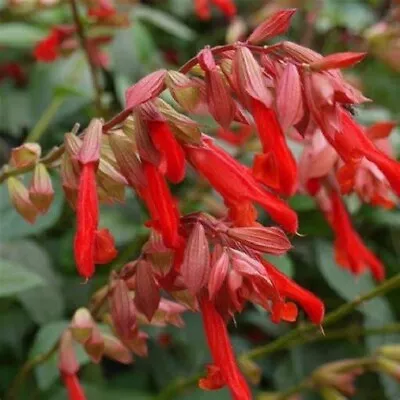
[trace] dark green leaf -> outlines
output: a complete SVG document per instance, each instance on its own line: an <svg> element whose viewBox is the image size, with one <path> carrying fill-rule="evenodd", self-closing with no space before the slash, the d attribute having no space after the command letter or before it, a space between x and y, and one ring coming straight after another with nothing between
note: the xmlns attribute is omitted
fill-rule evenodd
<svg viewBox="0 0 400 400"><path fill-rule="evenodd" d="M5 259L0 259L0 297L4 297L13 296L29 289L38 288L45 285L43 278L39 275L26 269L22 266L18 264Z"/></svg>

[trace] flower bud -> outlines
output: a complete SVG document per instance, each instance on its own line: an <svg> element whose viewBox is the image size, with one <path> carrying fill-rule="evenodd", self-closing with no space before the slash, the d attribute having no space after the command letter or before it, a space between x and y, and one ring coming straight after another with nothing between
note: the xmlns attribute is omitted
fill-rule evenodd
<svg viewBox="0 0 400 400"><path fill-rule="evenodd" d="M400 345L394 344L392 345L386 345L379 348L379 354L380 354L385 357L394 361L399 361L400 363Z"/></svg>
<svg viewBox="0 0 400 400"><path fill-rule="evenodd" d="M16 210L25 220L32 224L34 223L37 217L38 212L36 208L29 198L29 193L27 189L21 181L14 177L10 177L7 181L10 199Z"/></svg>
<svg viewBox="0 0 400 400"><path fill-rule="evenodd" d="M246 357L239 357L238 359L238 363L240 368L244 374L252 384L257 385L259 384L261 379L262 373L261 368L254 362L248 358Z"/></svg>
<svg viewBox="0 0 400 400"><path fill-rule="evenodd" d="M188 117L183 114L178 113L174 108L167 103L161 99L157 99L156 103L160 111L166 118L171 128L176 136L182 141L186 143L195 144L200 143L201 137L201 132L197 123Z"/></svg>
<svg viewBox="0 0 400 400"><path fill-rule="evenodd" d="M164 88L164 82L167 72L166 70L162 69L150 74L146 76L139 81L135 84L126 90L125 96L126 100L126 109L132 109L141 104L156 97L161 93Z"/></svg>
<svg viewBox="0 0 400 400"><path fill-rule="evenodd" d="M109 136L109 142L112 150L115 156L117 163L122 174L124 176L131 186L145 186L145 178L141 163L138 158L134 151L132 142L127 136L115 133Z"/></svg>
<svg viewBox="0 0 400 400"><path fill-rule="evenodd" d="M391 376L395 379L400 382L400 363L397 362L392 360L385 357L379 357L377 360L377 369Z"/></svg>
<svg viewBox="0 0 400 400"><path fill-rule="evenodd" d="M104 354L108 357L114 360L123 364L129 364L133 362L133 357L131 352L128 348L124 346L122 342L113 336L107 335L103 335L104 343L105 347L104 348Z"/></svg>
<svg viewBox="0 0 400 400"><path fill-rule="evenodd" d="M103 124L100 119L93 119L90 123L86 130L82 145L79 151L78 156L78 160L83 164L87 164L93 162L98 163L100 156L100 150L102 134L102 128Z"/></svg>
<svg viewBox="0 0 400 400"><path fill-rule="evenodd" d="M202 224L196 223L189 236L185 249L183 262L182 262L180 271L182 275L184 282L190 293L195 294L205 285L208 279L209 273L210 253L207 238Z"/></svg>
<svg viewBox="0 0 400 400"><path fill-rule="evenodd" d="M285 10L280 10L275 13L269 18L258 26L249 37L247 41L252 44L256 44L269 39L275 36L282 34L286 32L290 25L291 19L296 11L295 9L283 9Z"/></svg>
<svg viewBox="0 0 400 400"><path fill-rule="evenodd" d="M171 70L167 72L166 79L166 84L171 93L173 97L176 101L181 107L189 112L193 112L196 108L199 102L200 98L200 90L199 86L196 82L180 72Z"/></svg>
<svg viewBox="0 0 400 400"><path fill-rule="evenodd" d="M92 333L88 340L85 342L84 347L86 352L94 363L99 363L101 360L105 351L105 342L103 337L97 325L93 325Z"/></svg>
<svg viewBox="0 0 400 400"><path fill-rule="evenodd" d="M331 387L323 387L320 392L321 396L322 396L323 400L346 400L347 398L338 391L335 389Z"/></svg>
<svg viewBox="0 0 400 400"><path fill-rule="evenodd" d="M65 134L64 139L64 143L66 151L70 156L74 160L78 158L79 153L80 149L82 146L82 139L81 139L76 135L72 132L69 132Z"/></svg>
<svg viewBox="0 0 400 400"><path fill-rule="evenodd" d="M316 71L322 71L326 70L333 69L345 68L350 67L364 59L367 53L343 52L345 53L337 53L329 55L311 63L310 66L311 70Z"/></svg>
<svg viewBox="0 0 400 400"><path fill-rule="evenodd" d="M29 197L34 206L38 209L40 213L45 214L49 209L53 200L54 196L54 192L50 176L44 164L40 163L35 166L33 176L29 190Z"/></svg>
<svg viewBox="0 0 400 400"><path fill-rule="evenodd" d="M276 255L281 255L287 252L292 246L283 230L277 227L270 227L268 228L260 226L261 227L252 227L230 228L228 229L227 233L229 237L239 242L248 247L261 252Z"/></svg>
<svg viewBox="0 0 400 400"><path fill-rule="evenodd" d="M114 327L120 338L125 341L129 340L134 336L137 329L136 316L136 312L133 301L130 295L129 290L124 280L118 278L115 283L111 298L111 314Z"/></svg>
<svg viewBox="0 0 400 400"><path fill-rule="evenodd" d="M79 369L79 364L74 351L72 335L68 328L64 332L61 337L59 349L59 357L58 366L59 370L63 372L71 375L76 373Z"/></svg>
<svg viewBox="0 0 400 400"><path fill-rule="evenodd" d="M33 165L39 160L41 153L41 147L36 143L26 143L16 148L12 149L11 153L10 164L14 167L18 168L22 168Z"/></svg>
<svg viewBox="0 0 400 400"><path fill-rule="evenodd" d="M229 43L235 43L238 41L242 40L246 33L247 29L247 27L245 21L240 17L236 17L236 18L232 20L227 30L226 37L226 42Z"/></svg>
<svg viewBox="0 0 400 400"><path fill-rule="evenodd" d="M142 260L137 264L136 271L136 281L135 304L138 309L143 312L150 322L158 307L160 300L160 294L159 289L155 281L153 274L152 267L150 263Z"/></svg>
<svg viewBox="0 0 400 400"><path fill-rule="evenodd" d="M74 314L71 321L70 327L69 327L74 340L82 344L86 342L91 336L95 323L88 309L84 308L79 308Z"/></svg>

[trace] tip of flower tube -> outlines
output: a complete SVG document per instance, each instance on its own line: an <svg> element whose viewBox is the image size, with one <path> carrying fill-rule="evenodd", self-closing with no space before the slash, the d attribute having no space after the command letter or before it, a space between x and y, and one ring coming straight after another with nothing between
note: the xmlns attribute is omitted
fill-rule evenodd
<svg viewBox="0 0 400 400"><path fill-rule="evenodd" d="M80 285L86 285L88 283L89 279L89 277L86 277L84 281L80 283L82 284Z"/></svg>
<svg viewBox="0 0 400 400"><path fill-rule="evenodd" d="M323 326L321 325L319 325L319 329L322 335L325 336L325 332Z"/></svg>
<svg viewBox="0 0 400 400"><path fill-rule="evenodd" d="M296 231L295 234L296 236L303 237L308 236L305 234L301 234L300 232Z"/></svg>

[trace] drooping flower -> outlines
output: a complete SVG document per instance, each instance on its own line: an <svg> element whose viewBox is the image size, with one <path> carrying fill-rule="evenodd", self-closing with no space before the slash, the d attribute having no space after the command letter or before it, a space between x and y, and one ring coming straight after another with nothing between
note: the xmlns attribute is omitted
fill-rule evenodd
<svg viewBox="0 0 400 400"><path fill-rule="evenodd" d="M89 163L83 165L80 177L79 183L77 205L76 213L77 217L77 228L74 243L74 249L76 264L79 272L83 277L88 278L93 275L95 267L94 261L95 255L95 240L99 217L99 209L95 173L96 167L95 163Z"/></svg>
<svg viewBox="0 0 400 400"><path fill-rule="evenodd" d="M143 162L143 166L147 181L147 187L140 188L140 193L148 208L151 216L151 225L162 234L163 239L166 246L171 248L175 248L179 247L181 240L178 232L179 222L179 212L164 178L156 166L148 162Z"/></svg>
<svg viewBox="0 0 400 400"><path fill-rule="evenodd" d="M297 215L281 200L262 188L255 180L248 168L240 164L232 157L214 144L204 136L203 142L201 146L195 146L185 145L185 150L188 160L200 174L204 176L211 184L224 198L229 205L234 204L241 204L244 202L255 202L261 205L271 216L275 221L283 226L288 231L293 233L297 231Z"/></svg>
<svg viewBox="0 0 400 400"><path fill-rule="evenodd" d="M33 54L36 60L44 62L53 62L60 56L61 52L61 46L64 41L72 36L75 31L75 27L66 25L59 25L54 27L53 27L49 35L37 43L34 49Z"/></svg>
<svg viewBox="0 0 400 400"><path fill-rule="evenodd" d="M99 203L96 180L96 172L98 167L100 156L100 148L102 133L102 121L94 119L90 124L85 135L83 142L77 156L81 169L80 173L76 207L77 226L74 241L74 254L78 272L87 279L94 274L96 260L100 263L108 263L116 254L113 238L107 230L102 230L98 231L99 215Z"/></svg>
<svg viewBox="0 0 400 400"><path fill-rule="evenodd" d="M246 381L239 369L235 357L229 338L225 322L222 317L215 308L214 304L205 297L201 297L200 304L203 322L209 348L215 365L211 370L212 374L209 374L206 380L200 380L201 387L209 389L220 388L222 382L227 386L232 395L233 399L240 400L252 399L250 390Z"/></svg>
<svg viewBox="0 0 400 400"><path fill-rule="evenodd" d="M206 20L210 19L211 15L210 7L210 3L213 3L216 7L220 9L221 12L229 18L233 17L236 13L236 7L233 0L194 0L195 9L197 16L201 19Z"/></svg>
<svg viewBox="0 0 400 400"><path fill-rule="evenodd" d="M172 183L178 183L183 180L185 173L185 159L184 152L182 148L175 138L166 121L147 121L150 136L156 148L162 155L166 170L166 176Z"/></svg>
<svg viewBox="0 0 400 400"><path fill-rule="evenodd" d="M269 187L284 195L288 196L293 195L297 188L297 167L296 162L288 146L280 124L274 111L268 108L257 100L253 100L252 104L253 106L252 110L261 142L263 147L263 154L255 156L253 171L255 178Z"/></svg>
<svg viewBox="0 0 400 400"><path fill-rule="evenodd" d="M348 214L338 192L333 189L330 194L331 209L325 212L327 219L335 234L335 255L337 263L345 268L349 269L353 274L358 275L369 269L376 280L380 281L384 279L385 275L384 267L378 258L365 246L357 232L353 228Z"/></svg>
<svg viewBox="0 0 400 400"><path fill-rule="evenodd" d="M62 371L61 375L62 379L67 390L68 396L68 400L86 400L86 397L82 387L76 374L72 374L64 373Z"/></svg>

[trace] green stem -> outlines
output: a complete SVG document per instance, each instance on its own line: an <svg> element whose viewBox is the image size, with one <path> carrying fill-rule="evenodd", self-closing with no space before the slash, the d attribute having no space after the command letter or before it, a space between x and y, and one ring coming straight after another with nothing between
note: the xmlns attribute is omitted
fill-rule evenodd
<svg viewBox="0 0 400 400"><path fill-rule="evenodd" d="M93 59L92 54L90 47L90 43L87 37L85 28L80 17L76 0L69 0L70 5L73 18L81 46L87 60L95 95L95 103L96 109L98 116L104 116L104 111L102 103L102 88L98 71L95 64Z"/></svg>
<svg viewBox="0 0 400 400"><path fill-rule="evenodd" d="M26 377L31 371L34 367L45 362L50 359L57 350L59 345L58 340L48 351L33 358L27 361L22 367L14 379L5 397L5 400L17 400L19 391L23 385L22 385Z"/></svg>
<svg viewBox="0 0 400 400"><path fill-rule="evenodd" d="M60 108L64 101L64 97L59 97L55 96L52 100L32 130L28 135L25 142L35 142L39 141L42 136Z"/></svg>
<svg viewBox="0 0 400 400"><path fill-rule="evenodd" d="M313 384L312 380L308 377L307 378L298 384L284 391L279 393L279 394L276 398L276 400L285 400L296 394L301 392L312 388Z"/></svg>
<svg viewBox="0 0 400 400"><path fill-rule="evenodd" d="M263 357L277 351L289 348L296 344L301 344L312 340L304 337L304 335L317 332L320 327L307 323L300 326L283 336L268 344L240 354L239 357L254 359ZM381 296L396 288L400 287L400 274L397 274L372 290L356 299L339 307L335 310L327 314L323 324L326 327L330 326L340 320L353 311L361 304L376 297ZM170 384L156 397L156 400L167 400L175 398L178 393L196 383L200 376L193 376L186 379L181 379ZM360 330L358 334L378 334L378 328L373 330ZM391 332L398 329L399 324L395 324L395 326L391 325L389 330L386 328L383 333ZM296 386L305 385L308 387L308 383L304 382Z"/></svg>
<svg viewBox="0 0 400 400"><path fill-rule="evenodd" d="M328 313L323 323L323 327L327 327L340 320L354 310L361 304L376 297L383 295L396 288L400 287L400 274L397 274L374 289L354 300L341 306L332 312ZM320 328L310 323L306 323L274 341L264 346L259 347L249 351L244 355L250 358L259 358L279 350L287 348L291 341L296 338L306 334L315 332Z"/></svg>

